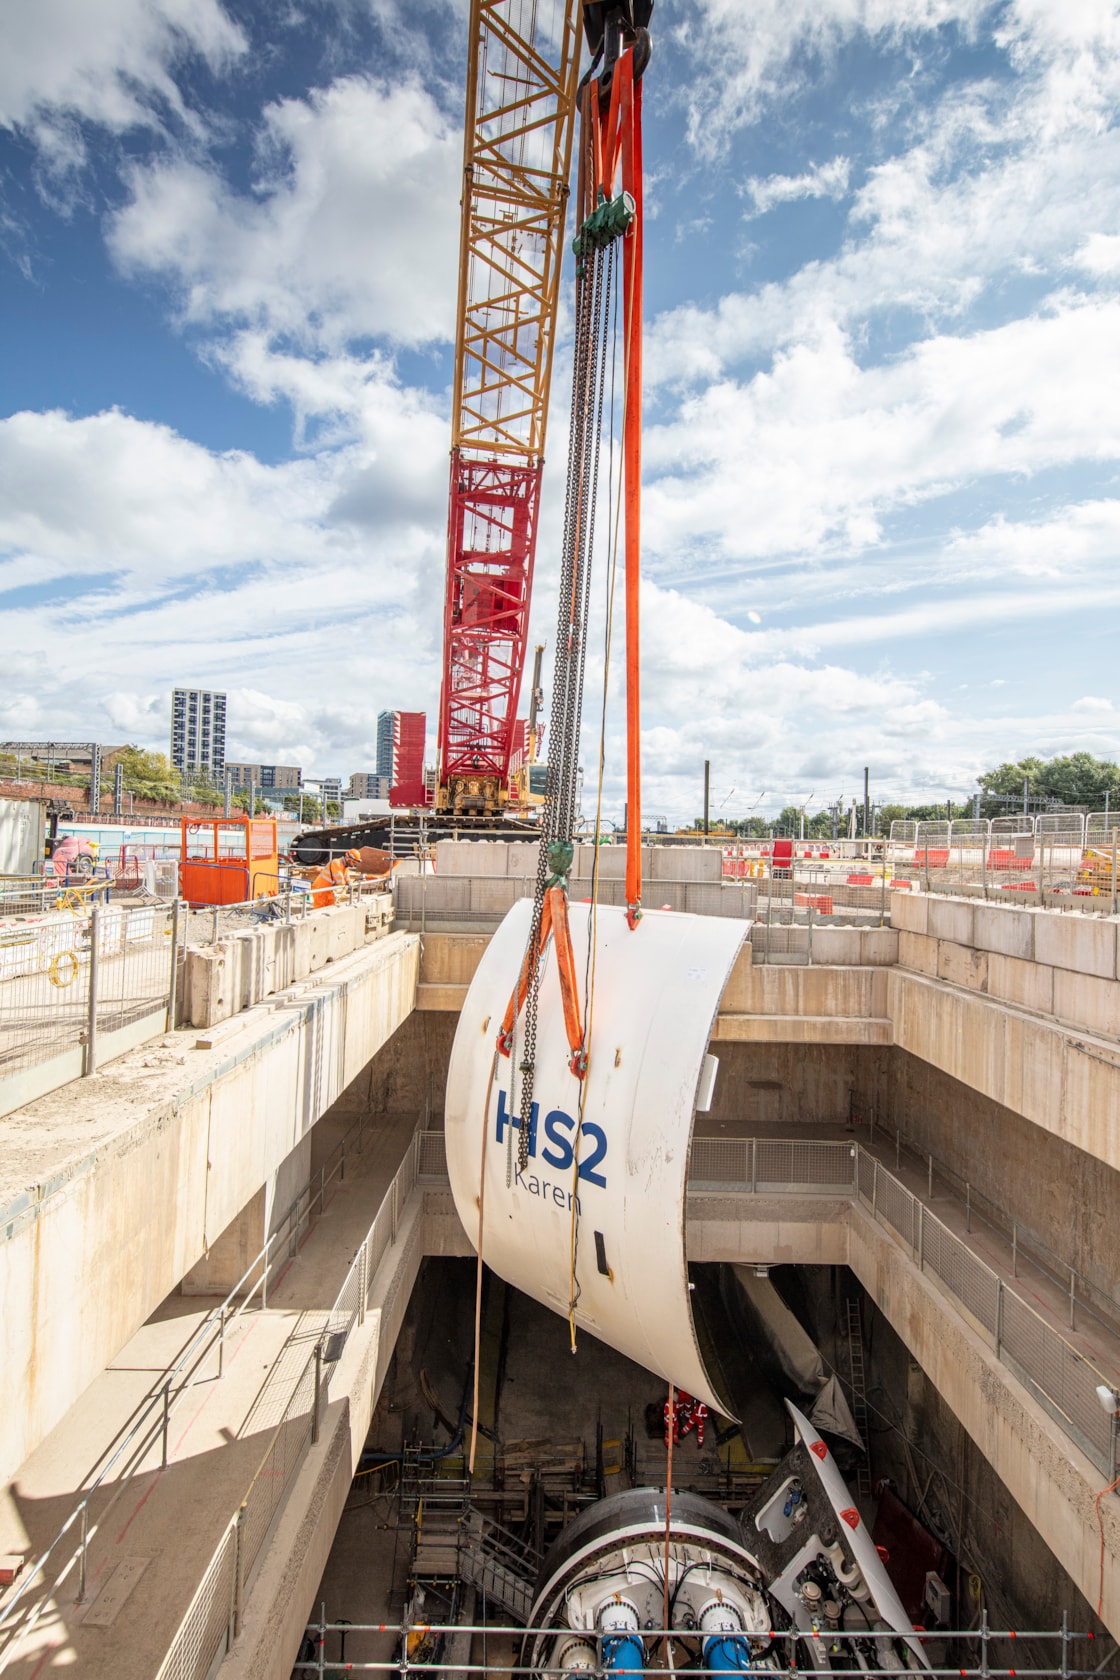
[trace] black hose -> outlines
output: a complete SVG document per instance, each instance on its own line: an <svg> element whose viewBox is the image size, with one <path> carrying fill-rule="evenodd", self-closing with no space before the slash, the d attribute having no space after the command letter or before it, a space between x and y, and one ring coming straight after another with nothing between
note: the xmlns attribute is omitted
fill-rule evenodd
<svg viewBox="0 0 1120 1680"><path fill-rule="evenodd" d="M468 1371L456 1427L450 1441L442 1448L425 1449L413 1452L391 1452L370 1448L363 1449L359 1459L358 1471L370 1469L385 1464L409 1461L424 1464L436 1463L454 1454L462 1443L467 1413L473 1366Z"/></svg>

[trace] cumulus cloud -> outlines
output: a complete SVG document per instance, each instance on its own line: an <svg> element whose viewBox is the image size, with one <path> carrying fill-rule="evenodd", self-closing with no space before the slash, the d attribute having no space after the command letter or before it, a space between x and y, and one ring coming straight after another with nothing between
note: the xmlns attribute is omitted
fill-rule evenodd
<svg viewBox="0 0 1120 1680"><path fill-rule="evenodd" d="M389 427L396 456L383 461L364 443L269 467L246 452L214 453L160 426L110 412L74 420L61 413L18 414L0 423L0 591L10 638L21 650L21 662L5 667L5 731L19 721L25 733L133 734L160 746L171 687L188 681L229 690L233 672L245 693L231 709L230 734L247 748L301 751L309 765L337 747L372 748L375 713L381 704L430 704L439 623L429 604L438 597L443 555L441 521L445 491L443 450L431 451L423 415L416 429ZM413 486L414 507L378 498L377 473L390 484L396 471ZM337 511L350 497L359 505L346 514Z"/></svg>
<svg viewBox="0 0 1120 1680"><path fill-rule="evenodd" d="M254 336L231 352L231 363L244 377L263 346L336 354L356 338L379 338L410 346L448 337L452 331L462 136L418 82L390 85L352 74L301 99L284 99L265 108L258 137L258 166L250 191L237 192L216 168L177 155L135 167L129 201L112 219L108 234L110 252L126 275L157 275L172 286L185 320L206 327L232 327Z"/></svg>
<svg viewBox="0 0 1120 1680"><path fill-rule="evenodd" d="M752 203L752 215L763 215L778 204L808 199L842 199L847 192L850 172L850 159L838 155L822 166L814 164L807 170L795 176L773 175L764 178L749 177L744 184L744 191Z"/></svg>
<svg viewBox="0 0 1120 1680"><path fill-rule="evenodd" d="M86 160L86 140L80 124L87 121L118 135L138 127L160 127L168 114L197 128L197 117L182 94L175 72L191 56L199 58L215 73L227 68L246 54L247 38L217 0L97 0L35 0L34 4L8 6L4 20L4 49L0 57L0 126L23 131L35 142L48 177L70 174Z"/></svg>
<svg viewBox="0 0 1120 1680"><path fill-rule="evenodd" d="M679 561L708 552L748 562L783 552L802 553L875 544L888 511L943 496L950 490L986 475L1030 474L1073 461L1114 461L1120 453L1120 398L1099 375L1099 345L1120 342L1120 300L1071 298L1060 300L1049 310L983 333L921 340L893 362L861 368L849 339L833 327L775 357L772 367L742 384L725 378L684 401L671 419L649 428L645 453L651 475L648 526L650 550L660 559Z"/></svg>
<svg viewBox="0 0 1120 1680"><path fill-rule="evenodd" d="M999 291L1019 276L1048 275L1054 284L1073 267L1104 280L1117 272L1114 230L1120 220L1120 136L1110 119L1120 95L1120 32L1111 0L1061 8L1030 0L999 7L982 4L878 4L873 0L833 0L743 9L716 0L698 7L684 30L687 48L710 69L696 84L696 98L710 103L719 120L693 129L723 147L774 99L787 100L815 81L828 85L827 59L843 44L912 44L916 85L896 95L866 147L866 166L851 202L846 236L838 252L802 262L792 273L749 290L729 290L714 304L668 308L652 326L650 378L669 385L714 379L737 362L765 356L834 322L852 331L870 331L877 320L907 315L911 333L966 320L979 305L999 308ZM1006 74L921 87L920 55L947 26L971 36L994 23ZM811 169L775 178L781 193L823 186ZM770 207L763 177L760 208Z"/></svg>

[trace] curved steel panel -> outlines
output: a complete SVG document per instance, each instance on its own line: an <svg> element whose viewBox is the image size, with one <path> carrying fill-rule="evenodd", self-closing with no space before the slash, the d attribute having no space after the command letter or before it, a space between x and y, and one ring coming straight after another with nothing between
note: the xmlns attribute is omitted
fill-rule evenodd
<svg viewBox="0 0 1120 1680"><path fill-rule="evenodd" d="M480 1171L485 1160L483 1258L509 1283L567 1317L575 1237L575 1322L627 1356L721 1411L725 1410L703 1366L692 1318L684 1239L688 1153L698 1085L720 998L748 926L730 919L646 911L636 932L629 931L623 909L596 907L589 1067L583 1087L571 1072L554 953L547 949L540 992L530 1158L525 1172L517 1170L520 1030L511 1057L494 1059L494 1042L526 950L532 907L528 899L514 906L493 937L472 982L460 1017L449 1068L445 1114L448 1168L456 1206L470 1241L478 1243ZM568 913L580 987L587 985L593 906L572 903Z"/></svg>

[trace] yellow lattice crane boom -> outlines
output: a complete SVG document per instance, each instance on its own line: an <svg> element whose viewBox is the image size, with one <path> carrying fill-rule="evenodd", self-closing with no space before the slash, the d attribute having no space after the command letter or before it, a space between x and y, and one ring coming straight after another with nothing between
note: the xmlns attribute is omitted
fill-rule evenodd
<svg viewBox="0 0 1120 1680"><path fill-rule="evenodd" d="M510 762L525 655L576 103L581 36L579 0L471 0L442 679L436 808L458 815L496 816L509 801Z"/></svg>

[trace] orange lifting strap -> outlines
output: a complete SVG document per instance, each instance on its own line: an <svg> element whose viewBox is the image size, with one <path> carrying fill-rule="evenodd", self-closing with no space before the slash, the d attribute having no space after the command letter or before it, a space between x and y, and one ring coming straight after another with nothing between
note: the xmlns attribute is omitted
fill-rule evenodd
<svg viewBox="0 0 1120 1680"><path fill-rule="evenodd" d="M557 885L548 889L544 898L540 925L536 937L530 941L515 990L511 996L496 1042L499 1052L506 1057L511 1056L515 1022L524 1006L532 977L551 937L555 947L566 1032L571 1052L569 1068L576 1077L582 1079L586 1072L587 1062L579 1004L576 969L568 919L567 897L563 888Z"/></svg>
<svg viewBox="0 0 1120 1680"><path fill-rule="evenodd" d="M633 48L622 54L615 67L605 133L599 124L598 80L590 86L586 107L592 115L593 148L598 174L599 197L612 198L617 173L621 172L621 188L633 198L634 218L623 247L624 375L623 463L625 521L624 554L626 654L627 775L627 825L626 895L628 923L632 930L640 919L642 883L641 842L640 654L639 592L640 584L641 500L643 261L642 154L642 81L634 79Z"/></svg>

